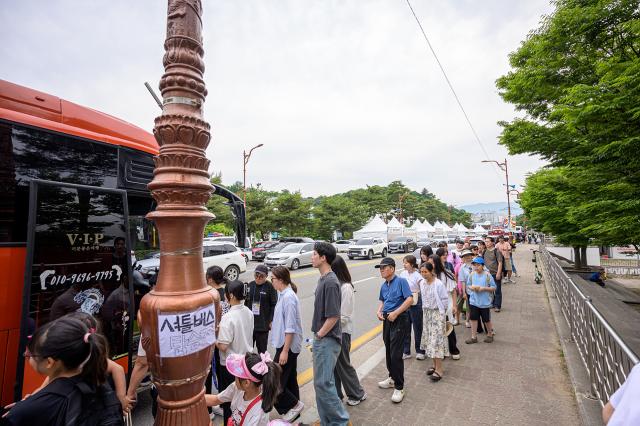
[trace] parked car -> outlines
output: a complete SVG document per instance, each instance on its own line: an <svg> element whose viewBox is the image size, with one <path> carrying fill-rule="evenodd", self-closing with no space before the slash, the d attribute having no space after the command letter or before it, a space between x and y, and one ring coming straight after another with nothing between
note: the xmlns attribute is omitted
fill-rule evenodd
<svg viewBox="0 0 640 426"><path fill-rule="evenodd" d="M253 261L262 261L270 254L280 252L284 248L289 245L295 243L287 242L279 242L274 245L270 247L260 251L258 251L253 254Z"/></svg>
<svg viewBox="0 0 640 426"><path fill-rule="evenodd" d="M417 244L412 237L396 237L388 243L388 252L399 252L408 253L413 251L418 248Z"/></svg>
<svg viewBox="0 0 640 426"><path fill-rule="evenodd" d="M278 252L268 254L263 262L270 268L280 265L287 266L290 270L295 270L302 266L311 265L311 258L313 251L314 243L293 243L288 245Z"/></svg>
<svg viewBox="0 0 640 426"><path fill-rule="evenodd" d="M338 253L343 252L348 252L349 247L354 243L350 240L338 240L333 243L333 245Z"/></svg>
<svg viewBox="0 0 640 426"><path fill-rule="evenodd" d="M385 257L388 251L386 242L380 238L363 238L356 241L356 243L349 247L348 256L350 260L359 257L364 257L371 259L377 255L381 255L381 257Z"/></svg>
<svg viewBox="0 0 640 426"><path fill-rule="evenodd" d="M251 248L252 254L253 256L256 252L264 250L272 247L279 243L278 241L263 241L255 244L253 248Z"/></svg>
<svg viewBox="0 0 640 426"><path fill-rule="evenodd" d="M230 280L237 280L241 273L246 271L246 261L240 249L230 242L224 241L205 241L203 247L203 265L205 272L208 267L216 265L220 267L224 272L225 277ZM160 253L158 252L154 256L138 261L139 271L146 275L155 275L160 265Z"/></svg>
<svg viewBox="0 0 640 426"><path fill-rule="evenodd" d="M302 243L312 243L316 241L312 239L307 237L283 237L278 240L281 242Z"/></svg>
<svg viewBox="0 0 640 426"><path fill-rule="evenodd" d="M429 239L419 239L417 242L417 247L420 248L424 247L425 246L431 246L433 247L435 245L433 240Z"/></svg>

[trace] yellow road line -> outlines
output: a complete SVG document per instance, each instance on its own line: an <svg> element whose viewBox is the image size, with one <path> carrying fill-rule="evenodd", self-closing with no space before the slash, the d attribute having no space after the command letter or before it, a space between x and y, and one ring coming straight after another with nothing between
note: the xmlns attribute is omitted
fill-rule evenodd
<svg viewBox="0 0 640 426"><path fill-rule="evenodd" d="M371 340L376 336L381 333L383 328L382 323L357 338L352 342L351 352L355 351L361 346ZM298 374L297 379L299 386L303 386L305 384L309 382L313 379L313 368L308 368L308 369Z"/></svg>

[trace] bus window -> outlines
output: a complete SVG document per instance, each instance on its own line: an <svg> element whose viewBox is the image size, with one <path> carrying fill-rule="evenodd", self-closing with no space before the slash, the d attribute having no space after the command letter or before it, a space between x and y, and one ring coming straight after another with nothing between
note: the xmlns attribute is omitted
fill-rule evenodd
<svg viewBox="0 0 640 426"><path fill-rule="evenodd" d="M31 181L31 191L35 193L35 205L30 206L31 214L28 247L32 254L27 273L25 308L23 312L23 342L37 327L72 312L83 312L96 318L109 343L109 354L115 358L129 354L130 326L132 317L129 250L126 244L127 230L127 217L124 191L102 189L83 186L47 183L40 181Z"/></svg>

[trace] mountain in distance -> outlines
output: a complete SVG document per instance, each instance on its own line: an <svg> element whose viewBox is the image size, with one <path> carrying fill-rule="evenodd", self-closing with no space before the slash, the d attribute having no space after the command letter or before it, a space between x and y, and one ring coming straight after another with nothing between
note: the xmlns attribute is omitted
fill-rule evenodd
<svg viewBox="0 0 640 426"><path fill-rule="evenodd" d="M472 214L489 213L494 213L500 216L507 216L508 207L506 202L492 202L490 203L479 203L467 205L460 206L459 208L468 212ZM511 211L512 217L522 214L523 212L522 208L515 202L511 202Z"/></svg>

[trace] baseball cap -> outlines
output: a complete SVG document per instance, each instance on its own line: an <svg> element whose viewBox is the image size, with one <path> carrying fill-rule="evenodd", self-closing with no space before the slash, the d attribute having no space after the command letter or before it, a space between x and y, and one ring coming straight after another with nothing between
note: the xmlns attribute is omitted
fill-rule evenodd
<svg viewBox="0 0 640 426"><path fill-rule="evenodd" d="M383 266L393 266L395 269L396 264L394 259L389 257L386 257L381 260L380 264L376 265L375 264L375 268L379 268Z"/></svg>
<svg viewBox="0 0 640 426"><path fill-rule="evenodd" d="M269 269L266 265L262 264L258 264L255 268L254 272L257 273L263 274L264 275L268 275L269 271Z"/></svg>
<svg viewBox="0 0 640 426"><path fill-rule="evenodd" d="M473 263L484 265L485 263L484 259L482 257L478 256L473 259L472 262Z"/></svg>

